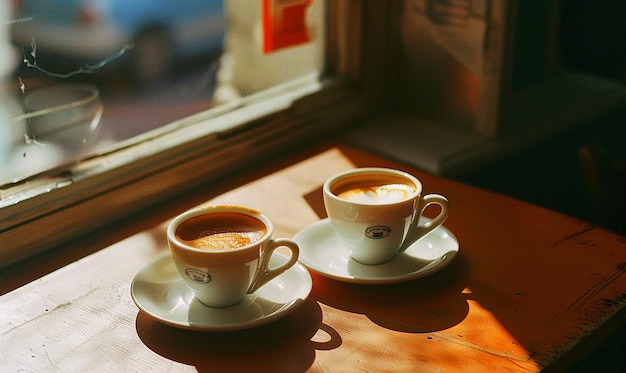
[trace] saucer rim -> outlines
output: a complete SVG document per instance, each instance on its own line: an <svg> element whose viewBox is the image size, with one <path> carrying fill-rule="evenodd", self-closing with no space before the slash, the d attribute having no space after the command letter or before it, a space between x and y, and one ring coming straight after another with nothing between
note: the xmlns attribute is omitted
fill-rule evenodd
<svg viewBox="0 0 626 373"><path fill-rule="evenodd" d="M151 262L140 269L134 276L130 286L131 298L140 311L155 320L163 324L181 329L197 331L216 332L234 331L254 328L277 320L292 312L304 303L308 298L312 290L312 278L305 266L297 262L285 272L300 272L301 284L301 292L303 297L297 296L267 315L262 317L248 320L245 322L213 325L189 323L189 319L186 322L160 316L144 305L138 298L137 294L138 290L136 284L142 274L150 270L151 267L156 267L162 261L173 261L171 254L166 254ZM164 286L171 288L183 280L174 276ZM273 282L280 281L281 274L269 282ZM277 251L277 254L286 258L289 257ZM251 302L255 302L257 298Z"/></svg>
<svg viewBox="0 0 626 373"><path fill-rule="evenodd" d="M344 282L356 284L377 285L393 284L411 281L431 275L446 267L456 256L460 250L460 245L455 235L447 228L443 224L427 235L425 237L438 230L443 230L456 245L452 251L446 251L443 255L438 257L422 268L427 268L410 272L400 275L373 278L369 277L343 276L345 275L330 272L303 260L303 256L299 255L298 262L310 271L328 278ZM306 251L306 245L301 244L300 237L316 228L330 230L330 233L334 235L329 218L323 218L309 225L296 233L293 238L298 244L301 252ZM385 265L386 263L380 264Z"/></svg>

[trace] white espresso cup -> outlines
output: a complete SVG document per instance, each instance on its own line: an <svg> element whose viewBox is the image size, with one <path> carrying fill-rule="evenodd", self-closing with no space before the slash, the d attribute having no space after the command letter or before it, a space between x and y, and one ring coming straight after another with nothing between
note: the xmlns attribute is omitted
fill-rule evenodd
<svg viewBox="0 0 626 373"><path fill-rule="evenodd" d="M412 243L441 225L448 218L449 206L447 198L438 194L430 194L422 196L422 184L417 178L405 172L384 168L357 168L333 176L324 183L323 190L324 204L333 230L347 248L352 258L363 264L373 265L385 263L404 250ZM426 221L424 225L419 225L419 219L426 207L432 204L440 205L440 212L434 219Z"/></svg>
<svg viewBox="0 0 626 373"><path fill-rule="evenodd" d="M181 214L171 221L167 229L167 241L176 266L181 277L192 290L199 301L209 307L226 307L234 305L243 299L245 295L253 293L262 286L290 268L297 262L299 251L297 243L285 238L272 239L273 226L269 219L257 210L241 206L209 206L191 210ZM275 251L282 247L289 249L292 253L285 262L271 269L270 260Z"/></svg>

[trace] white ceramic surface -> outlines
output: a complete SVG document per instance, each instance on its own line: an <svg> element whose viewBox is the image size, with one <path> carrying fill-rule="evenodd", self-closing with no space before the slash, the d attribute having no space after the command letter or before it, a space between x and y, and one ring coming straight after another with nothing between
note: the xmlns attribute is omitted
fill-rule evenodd
<svg viewBox="0 0 626 373"><path fill-rule="evenodd" d="M385 263L377 265L365 265L357 262L351 258L349 253L334 232L328 219L323 219L311 225L297 233L293 238L300 245L300 254L299 261L310 270L324 276L346 282L368 284L385 284L403 282L427 276L443 268L449 264L459 251L459 244L455 236L445 227L441 226L420 239L410 244L406 250Z"/></svg>
<svg viewBox="0 0 626 373"><path fill-rule="evenodd" d="M171 256L167 255L146 266L137 273L131 284L131 296L138 308L158 321L179 328L204 331L230 331L250 328L265 324L283 317L301 305L309 295L312 287L312 280L307 270L298 263L268 283L233 306L224 308L213 308L205 306L196 299L192 290L182 281ZM277 252L272 258L271 266L287 260L287 256Z"/></svg>

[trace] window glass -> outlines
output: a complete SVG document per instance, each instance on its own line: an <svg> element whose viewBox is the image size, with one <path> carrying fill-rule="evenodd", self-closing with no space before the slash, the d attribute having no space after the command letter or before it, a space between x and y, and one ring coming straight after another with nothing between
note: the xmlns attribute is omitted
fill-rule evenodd
<svg viewBox="0 0 626 373"><path fill-rule="evenodd" d="M320 0L267 0L251 1L229 0L138 0L130 2L122 0L10 0L1 3L0 28L0 184L15 183L43 172L62 169L78 160L103 154L145 138L146 133L171 126L178 128L192 115L223 106L239 108L242 99L293 80L317 81L324 65L324 2Z"/></svg>

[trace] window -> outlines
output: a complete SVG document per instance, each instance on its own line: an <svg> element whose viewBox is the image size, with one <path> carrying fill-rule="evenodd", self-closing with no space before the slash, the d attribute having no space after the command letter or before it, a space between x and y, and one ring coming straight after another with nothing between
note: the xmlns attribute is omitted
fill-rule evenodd
<svg viewBox="0 0 626 373"><path fill-rule="evenodd" d="M44 170L36 169L3 183L0 194L0 267L50 248L193 187L234 171L257 160L297 144L315 135L349 122L363 113L366 101L371 99L363 83L360 61L360 16L352 19L351 14L361 14L360 1L345 1L329 6L322 0L256 1L257 9L239 9L237 1L225 1L227 25L225 48L217 57L221 69L216 69L215 59L201 66L206 73L217 72L213 78L220 82L203 105L191 105L190 111L180 111L173 116L166 110L152 116L140 102L145 96L168 89L158 85L142 87L138 97L130 94L109 98L106 91L100 91L104 106L102 120L106 123L107 110L138 110L151 118L145 131L129 131L124 137L97 146L95 151L78 155L79 161L68 163L66 158ZM29 66L19 66L16 74L4 73L3 91L22 99L22 92L33 88L31 70L62 71L41 64L38 58L44 56L43 41L36 38L22 50L13 48L6 40L11 28L29 20L11 18L3 20L2 49L13 52L17 60L24 59ZM254 55L239 55L238 46L245 51L250 45L260 46L259 28L252 28L246 17L256 17L257 24L277 16L279 10L289 14L287 25L271 24L273 34L262 40L267 49ZM98 86L98 74L72 74L73 66L67 74L59 73L52 81L58 85L62 83L89 83ZM114 68L131 49L121 48L105 63L83 64L81 68ZM294 74L271 74L270 65L299 62ZM96 7L80 14L89 20L103 10ZM32 157L37 154L12 151L7 157ZM143 84L159 80L142 78L123 84ZM306 23L308 35L297 35L302 22ZM244 74L256 70L266 81ZM236 65L252 60L251 70ZM306 8L280 9L288 3ZM90 99L92 95L81 90L80 99ZM171 95L157 104L171 105ZM16 119L14 114L2 118L3 132L7 118ZM16 14L13 7L2 15ZM380 6L382 14L389 11L387 6ZM159 37L154 33L152 43L157 44ZM231 70L223 68L229 64L236 64ZM41 159L48 162L51 157L45 154ZM16 141L24 141L23 134L19 134ZM143 73L153 68L146 64ZM188 80L182 86L191 87ZM153 125L165 116L165 121ZM159 55L164 60L171 56Z"/></svg>
<svg viewBox="0 0 626 373"><path fill-rule="evenodd" d="M231 104L243 97L295 80L317 82L324 65L325 32L322 0L259 1L243 8L239 2L229 2L227 9L220 0L140 0L131 4L118 0L62 2L29 0L16 3L16 12L7 35L16 46L6 56L6 66L17 65L8 87L14 112L5 145L5 158L0 173L0 181L17 181L86 156L110 151L111 146L177 120L222 104ZM224 44L228 14L237 14L236 22L230 22L228 40Z"/></svg>

